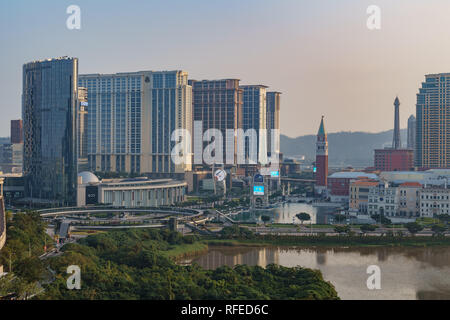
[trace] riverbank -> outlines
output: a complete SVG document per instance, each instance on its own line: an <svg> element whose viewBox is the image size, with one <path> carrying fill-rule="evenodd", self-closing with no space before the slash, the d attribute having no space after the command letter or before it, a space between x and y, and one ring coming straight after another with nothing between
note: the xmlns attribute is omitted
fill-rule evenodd
<svg viewBox="0 0 450 320"><path fill-rule="evenodd" d="M423 237L417 236L411 237L367 236L279 236L265 235L263 236L256 236L251 239L208 239L202 240L209 245L230 246L297 246L304 247L319 246L330 247L341 246L364 247L396 247L400 246L409 247L429 247L431 246L450 247L450 237Z"/></svg>
<svg viewBox="0 0 450 320"><path fill-rule="evenodd" d="M184 259L203 254L207 252L210 246L249 247L286 246L305 247L362 247L423 247L450 247L450 237L422 237L418 236L412 237L389 237L369 236L364 236L256 236L252 239L221 239L204 237L196 242L191 244L174 245L168 251L163 251L163 255L174 260Z"/></svg>
<svg viewBox="0 0 450 320"><path fill-rule="evenodd" d="M168 250L161 252L162 255L173 260L182 259L201 254L208 252L208 244L203 241L198 241L191 244L186 244L174 245Z"/></svg>

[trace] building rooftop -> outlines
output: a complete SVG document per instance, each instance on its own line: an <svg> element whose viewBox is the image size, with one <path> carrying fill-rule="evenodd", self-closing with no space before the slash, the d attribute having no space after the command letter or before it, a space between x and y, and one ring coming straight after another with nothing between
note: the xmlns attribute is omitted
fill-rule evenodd
<svg viewBox="0 0 450 320"><path fill-rule="evenodd" d="M360 186L376 186L380 183L377 181L362 180L358 180L354 182L353 181L353 185Z"/></svg>
<svg viewBox="0 0 450 320"><path fill-rule="evenodd" d="M157 71L153 70L143 70L139 71L124 72L112 73L101 73L83 74L79 74L79 77L87 78L88 77L117 77L131 75L140 75L148 73L177 73L181 72L182 73L186 73L186 71L180 70L161 70Z"/></svg>
<svg viewBox="0 0 450 320"><path fill-rule="evenodd" d="M326 135L325 129L324 126L324 116L322 116L320 125L318 133L318 135Z"/></svg>
<svg viewBox="0 0 450 320"><path fill-rule="evenodd" d="M328 178L341 178L356 179L362 177L360 178L378 179L378 177L376 174L361 172L336 172L329 176Z"/></svg>
<svg viewBox="0 0 450 320"><path fill-rule="evenodd" d="M100 182L102 187L129 187L148 186L152 186L156 187L161 186L167 186L167 187L180 185L181 184L185 184L186 182L182 180L166 179L150 179L146 177L139 177L135 178L128 178L104 179Z"/></svg>
<svg viewBox="0 0 450 320"><path fill-rule="evenodd" d="M399 185L402 187L422 187L422 184L418 182L405 182Z"/></svg>
<svg viewBox="0 0 450 320"><path fill-rule="evenodd" d="M264 85L240 85L241 88L268 88L268 86Z"/></svg>
<svg viewBox="0 0 450 320"><path fill-rule="evenodd" d="M78 174L78 178L81 178L81 184L84 185L92 183L99 183L100 181L97 176L92 173L92 172L85 171Z"/></svg>

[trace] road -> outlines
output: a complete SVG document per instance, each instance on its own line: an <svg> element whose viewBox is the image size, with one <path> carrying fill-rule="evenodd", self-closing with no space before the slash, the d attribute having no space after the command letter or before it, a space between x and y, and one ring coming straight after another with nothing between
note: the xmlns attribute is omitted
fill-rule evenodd
<svg viewBox="0 0 450 320"><path fill-rule="evenodd" d="M300 227L300 231L298 228L290 228L286 227L282 228L258 226L259 227L246 227L249 229L257 233L264 234L292 235L306 236L311 234L315 235L319 234L334 235L339 235L335 232L333 227L327 228L312 228ZM376 236L381 236L390 232L396 233L401 231L405 236L410 234L406 228L379 228L372 232L366 232L367 235ZM423 230L415 235L422 236L432 236L433 232L430 230ZM363 234L359 228L352 228L351 230L357 234ZM450 232L446 232L445 235L450 236Z"/></svg>

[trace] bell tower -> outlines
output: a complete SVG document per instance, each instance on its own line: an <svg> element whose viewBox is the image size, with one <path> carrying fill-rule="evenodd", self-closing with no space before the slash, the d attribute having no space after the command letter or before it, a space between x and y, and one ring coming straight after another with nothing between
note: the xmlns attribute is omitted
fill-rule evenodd
<svg viewBox="0 0 450 320"><path fill-rule="evenodd" d="M327 136L324 125L324 116L322 116L321 122L317 136L316 147L316 169L315 178L316 182L315 187L316 193L320 194L324 194L327 188L328 164L328 145Z"/></svg>

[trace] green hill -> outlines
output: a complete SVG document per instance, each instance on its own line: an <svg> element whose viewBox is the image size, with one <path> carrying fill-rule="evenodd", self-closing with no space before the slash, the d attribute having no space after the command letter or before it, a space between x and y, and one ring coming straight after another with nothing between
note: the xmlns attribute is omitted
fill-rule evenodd
<svg viewBox="0 0 450 320"><path fill-rule="evenodd" d="M393 130L378 133L356 132L341 132L328 134L329 150L329 161L330 165L338 166L352 166L357 167L372 166L374 149L386 147L392 145ZM281 151L285 157L299 156L304 155L307 160L313 160L315 156L315 149L316 135L309 135L292 138L281 135ZM407 130L402 128L401 132L402 144L406 147L406 138Z"/></svg>

